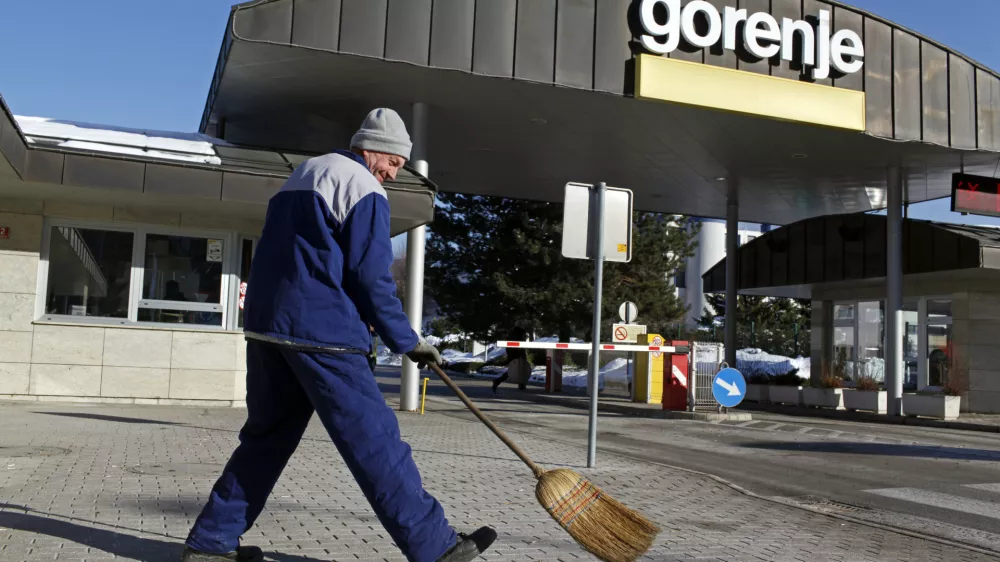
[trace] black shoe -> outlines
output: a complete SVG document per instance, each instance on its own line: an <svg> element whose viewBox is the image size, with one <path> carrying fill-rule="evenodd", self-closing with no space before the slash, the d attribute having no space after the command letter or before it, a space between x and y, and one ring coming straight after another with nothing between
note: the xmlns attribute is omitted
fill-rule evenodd
<svg viewBox="0 0 1000 562"><path fill-rule="evenodd" d="M441 557L436 562L470 562L478 557L490 547L497 537L496 531L489 527L482 527L469 535L459 532L456 544Z"/></svg>
<svg viewBox="0 0 1000 562"><path fill-rule="evenodd" d="M500 386L501 382L500 378L499 377L493 381L492 386L492 390L495 396L497 394L499 386Z"/></svg>
<svg viewBox="0 0 1000 562"><path fill-rule="evenodd" d="M221 562L225 561L246 562L264 562L263 552L260 548L253 546L240 546L234 551L222 554L214 554L201 552L186 546L181 557L181 562Z"/></svg>

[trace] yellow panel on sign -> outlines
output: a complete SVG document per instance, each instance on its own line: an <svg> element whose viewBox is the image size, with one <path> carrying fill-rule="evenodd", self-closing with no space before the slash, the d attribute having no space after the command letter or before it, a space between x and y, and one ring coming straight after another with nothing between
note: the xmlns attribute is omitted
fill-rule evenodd
<svg viewBox="0 0 1000 562"><path fill-rule="evenodd" d="M626 244L619 244L618 243L617 248L618 253L627 253L628 248Z"/></svg>
<svg viewBox="0 0 1000 562"><path fill-rule="evenodd" d="M634 402L645 403L662 403L664 363L662 354L655 358L653 353L637 353L635 370L633 376ZM639 345L664 345L664 338L657 334L643 334L638 337Z"/></svg>
<svg viewBox="0 0 1000 562"><path fill-rule="evenodd" d="M821 85L645 54L639 56L637 62L635 97L642 99L664 101L793 121L861 131L866 129L865 93L857 91Z"/></svg>

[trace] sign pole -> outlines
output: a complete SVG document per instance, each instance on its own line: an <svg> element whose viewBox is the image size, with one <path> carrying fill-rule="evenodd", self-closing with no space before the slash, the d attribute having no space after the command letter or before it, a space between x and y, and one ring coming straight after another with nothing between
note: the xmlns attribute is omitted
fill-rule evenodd
<svg viewBox="0 0 1000 562"><path fill-rule="evenodd" d="M632 372L631 374L633 360L634 356L633 352L628 352L626 359L627 359L626 370L626 377L627 381L632 381ZM632 316L632 307L626 302L625 309L625 316L624 320L626 324L631 324L633 319ZM634 400L634 393L632 390L633 386L631 382L628 382L630 390L630 400Z"/></svg>
<svg viewBox="0 0 1000 562"><path fill-rule="evenodd" d="M596 203L595 207L596 221L593 230L593 253L595 264L594 291L594 306L592 330L592 346L589 387L590 391L590 406L588 436L588 469L596 466L596 451L598 396L600 357L600 332L604 252L604 217L606 184L600 181L595 188Z"/></svg>

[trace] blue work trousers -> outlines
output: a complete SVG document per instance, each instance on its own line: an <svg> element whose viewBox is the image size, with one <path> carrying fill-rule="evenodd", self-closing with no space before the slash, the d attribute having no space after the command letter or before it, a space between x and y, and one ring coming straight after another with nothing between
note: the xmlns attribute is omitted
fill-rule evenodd
<svg viewBox="0 0 1000 562"><path fill-rule="evenodd" d="M424 489L409 447L401 438L397 419L383 398L364 354L314 354L250 341L247 345L247 420L240 433L240 443L230 459L188 537L187 545L197 550L212 553L232 552L239 544L239 539L254 523L287 462L297 446L315 410L384 528L411 562L434 562L456 543L456 532L450 527L440 504Z"/></svg>

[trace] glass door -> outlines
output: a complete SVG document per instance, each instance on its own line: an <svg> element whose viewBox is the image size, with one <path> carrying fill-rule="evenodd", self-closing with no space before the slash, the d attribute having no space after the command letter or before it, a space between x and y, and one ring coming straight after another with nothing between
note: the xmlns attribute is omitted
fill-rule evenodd
<svg viewBox="0 0 1000 562"><path fill-rule="evenodd" d="M934 387L940 387L946 382L952 359L952 304L950 299L927 299L927 339L928 385Z"/></svg>

